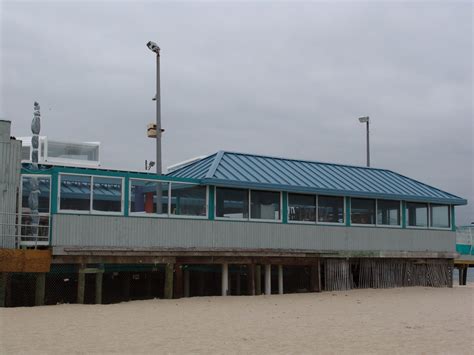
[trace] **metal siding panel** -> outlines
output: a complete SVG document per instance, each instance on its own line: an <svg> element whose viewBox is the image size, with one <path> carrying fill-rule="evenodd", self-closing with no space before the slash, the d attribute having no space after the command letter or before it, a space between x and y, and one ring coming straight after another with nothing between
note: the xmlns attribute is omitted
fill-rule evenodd
<svg viewBox="0 0 474 355"><path fill-rule="evenodd" d="M53 216L53 246L117 247L140 248L154 247L195 248L284 249L296 249L316 251L416 251L453 252L455 248L455 233L450 231L419 230L383 228L305 225L251 222L237 222L179 219L169 219L125 217L64 215Z"/></svg>

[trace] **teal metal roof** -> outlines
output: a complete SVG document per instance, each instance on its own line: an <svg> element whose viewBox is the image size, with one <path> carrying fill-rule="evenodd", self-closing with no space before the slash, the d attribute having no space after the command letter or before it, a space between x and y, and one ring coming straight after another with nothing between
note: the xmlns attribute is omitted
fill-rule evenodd
<svg viewBox="0 0 474 355"><path fill-rule="evenodd" d="M306 192L357 197L367 197L462 205L467 204L467 200L386 169L371 168L318 162L274 157L225 151L221 151L172 172L166 175L173 177L198 179L203 184L210 184L220 186L271 189L294 192Z"/></svg>

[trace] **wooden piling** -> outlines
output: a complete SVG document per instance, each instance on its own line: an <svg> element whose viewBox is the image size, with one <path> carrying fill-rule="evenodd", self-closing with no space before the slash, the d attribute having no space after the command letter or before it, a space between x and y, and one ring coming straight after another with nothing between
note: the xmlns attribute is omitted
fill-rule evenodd
<svg viewBox="0 0 474 355"><path fill-rule="evenodd" d="M183 274L182 265L180 265L176 264L175 269L175 274L174 293L174 298L182 298L183 296Z"/></svg>
<svg viewBox="0 0 474 355"><path fill-rule="evenodd" d="M248 294L253 296L256 293L255 288L255 264L250 264L247 266L248 274Z"/></svg>
<svg viewBox="0 0 474 355"><path fill-rule="evenodd" d="M95 275L95 303L98 304L102 304L103 284L103 270L99 270Z"/></svg>
<svg viewBox="0 0 474 355"><path fill-rule="evenodd" d="M310 292L321 292L321 275L320 266L320 262L318 259L318 264L310 266Z"/></svg>
<svg viewBox="0 0 474 355"><path fill-rule="evenodd" d="M255 279L256 295L260 295L262 294L261 283L261 267L260 265L256 265L255 268Z"/></svg>
<svg viewBox="0 0 474 355"><path fill-rule="evenodd" d="M236 275L236 295L240 296L241 294L241 268L239 265L238 270L238 271Z"/></svg>
<svg viewBox="0 0 474 355"><path fill-rule="evenodd" d="M462 285L467 285L467 279L468 269L468 265L463 265L463 272L462 281Z"/></svg>
<svg viewBox="0 0 474 355"><path fill-rule="evenodd" d="M130 276L130 272L126 271L121 273L122 281L122 294L125 301L129 301L130 299L130 281L131 277Z"/></svg>
<svg viewBox="0 0 474 355"><path fill-rule="evenodd" d="M7 292L8 284L8 280L9 276L8 273L4 272L1 272L0 275L0 307L6 307L7 303L6 301L8 290Z"/></svg>
<svg viewBox="0 0 474 355"><path fill-rule="evenodd" d="M38 306L43 306L45 303L45 289L46 277L46 273L37 273L36 276L35 298L35 305Z"/></svg>
<svg viewBox="0 0 474 355"><path fill-rule="evenodd" d="M77 299L77 303L80 304L84 304L85 288L85 272L84 274L83 269L82 267L79 271L78 276Z"/></svg>
<svg viewBox="0 0 474 355"><path fill-rule="evenodd" d="M168 263L167 265L166 263L165 274L164 297L166 299L171 299L173 298L173 294L174 264L170 263Z"/></svg>

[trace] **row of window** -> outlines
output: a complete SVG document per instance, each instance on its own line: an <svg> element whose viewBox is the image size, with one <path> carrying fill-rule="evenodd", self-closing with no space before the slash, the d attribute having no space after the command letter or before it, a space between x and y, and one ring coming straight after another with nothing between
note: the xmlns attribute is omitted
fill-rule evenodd
<svg viewBox="0 0 474 355"><path fill-rule="evenodd" d="M129 212L133 215L190 216L207 217L207 187L187 183L137 179L130 179L130 195ZM124 178L61 174L59 178L59 211L74 211L88 213L100 213L123 214L124 210ZM281 220L282 207L281 192L216 187L215 197L215 217L219 219L262 220ZM345 224L345 197L288 193L288 222ZM402 208L401 201L359 198L350 198L350 224L393 226L401 226L401 214ZM418 227L449 228L451 224L450 209L448 205L406 202L406 219L408 227ZM49 212L50 177L40 177L40 212ZM22 206L28 206L29 176L23 176Z"/></svg>

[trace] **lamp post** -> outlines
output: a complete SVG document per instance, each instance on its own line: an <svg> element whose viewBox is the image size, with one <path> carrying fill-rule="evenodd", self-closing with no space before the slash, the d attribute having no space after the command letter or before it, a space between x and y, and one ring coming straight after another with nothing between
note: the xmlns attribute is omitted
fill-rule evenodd
<svg viewBox="0 0 474 355"><path fill-rule="evenodd" d="M160 47L155 43L150 41L147 43L147 47L156 54L156 93L155 97L156 105L156 159L155 163L156 169L156 173L161 176L162 172L162 163L161 140L162 131L161 124L161 109L160 86Z"/></svg>
<svg viewBox="0 0 474 355"><path fill-rule="evenodd" d="M369 116L365 116L363 117L359 117L359 122L362 123L366 123L366 147L367 153L366 151L367 157L367 167L370 167L370 150L369 131L369 123L370 121Z"/></svg>

